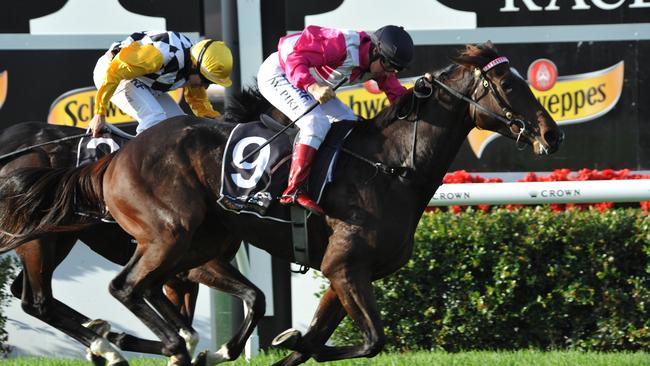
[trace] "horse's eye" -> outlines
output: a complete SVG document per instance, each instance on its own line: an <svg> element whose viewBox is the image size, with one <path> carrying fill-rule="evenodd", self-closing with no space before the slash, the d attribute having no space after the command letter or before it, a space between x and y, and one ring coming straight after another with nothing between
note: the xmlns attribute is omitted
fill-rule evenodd
<svg viewBox="0 0 650 366"><path fill-rule="evenodd" d="M512 86L511 82L510 82L506 80L501 83L502 90L506 93L510 93L512 90Z"/></svg>

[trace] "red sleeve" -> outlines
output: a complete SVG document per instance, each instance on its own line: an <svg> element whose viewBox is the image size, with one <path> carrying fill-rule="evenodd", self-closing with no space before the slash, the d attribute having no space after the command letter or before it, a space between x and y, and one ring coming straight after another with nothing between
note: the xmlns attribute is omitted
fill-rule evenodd
<svg viewBox="0 0 650 366"><path fill-rule="evenodd" d="M384 92L391 103L392 103L407 92L407 89L403 86L401 84L395 75L396 74L391 74L382 80L378 80L377 83L380 90L384 91Z"/></svg>

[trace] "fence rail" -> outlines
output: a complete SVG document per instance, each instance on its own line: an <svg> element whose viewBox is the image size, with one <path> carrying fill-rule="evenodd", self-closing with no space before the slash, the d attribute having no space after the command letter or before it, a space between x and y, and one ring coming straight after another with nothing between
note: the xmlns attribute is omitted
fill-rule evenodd
<svg viewBox="0 0 650 366"><path fill-rule="evenodd" d="M650 179L639 179L635 180L565 181L541 182L496 183L442 184L429 202L429 206L467 205L490 204L494 205L503 204L535 204L568 203L624 202L631 202L650 201Z"/></svg>

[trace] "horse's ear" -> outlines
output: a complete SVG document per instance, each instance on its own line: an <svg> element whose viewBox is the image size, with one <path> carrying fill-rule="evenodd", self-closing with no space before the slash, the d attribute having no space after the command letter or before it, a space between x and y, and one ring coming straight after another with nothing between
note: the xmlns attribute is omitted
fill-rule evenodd
<svg viewBox="0 0 650 366"><path fill-rule="evenodd" d="M496 53L498 53L496 46L490 41L492 40L487 40L484 44L484 46L485 48L493 50Z"/></svg>

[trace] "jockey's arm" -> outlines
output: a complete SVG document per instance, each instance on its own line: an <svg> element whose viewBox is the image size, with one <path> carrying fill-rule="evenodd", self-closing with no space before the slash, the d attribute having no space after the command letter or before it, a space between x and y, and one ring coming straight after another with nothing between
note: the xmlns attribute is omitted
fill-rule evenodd
<svg viewBox="0 0 650 366"><path fill-rule="evenodd" d="M396 100L407 92L407 89L400 83L395 74L390 74L382 80L377 80L377 84L380 90L384 91L391 104Z"/></svg>
<svg viewBox="0 0 650 366"><path fill-rule="evenodd" d="M219 112L214 110L208 98L206 90L201 86L194 87L186 86L184 89L184 96L185 100L190 107L192 111L196 116L200 117L215 118L221 115Z"/></svg>
<svg viewBox="0 0 650 366"><path fill-rule="evenodd" d="M135 42L122 50L113 58L101 85L96 94L95 115L105 115L109 102L121 80L132 80L137 77L158 71L162 67L163 61L163 57L159 50L152 45L141 45Z"/></svg>

